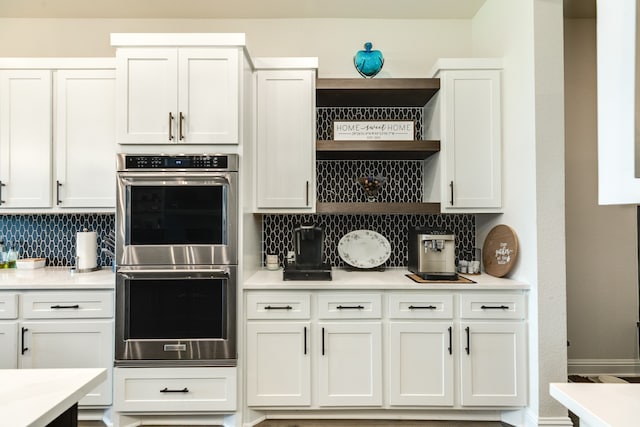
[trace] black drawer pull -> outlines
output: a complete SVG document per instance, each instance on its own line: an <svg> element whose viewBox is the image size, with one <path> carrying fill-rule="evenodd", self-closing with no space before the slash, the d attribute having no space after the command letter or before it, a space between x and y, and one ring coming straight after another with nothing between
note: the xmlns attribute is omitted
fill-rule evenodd
<svg viewBox="0 0 640 427"><path fill-rule="evenodd" d="M341 305L337 306L338 311L339 310L350 309L355 309L360 310L364 309L364 306L360 305L354 306L344 306Z"/></svg>
<svg viewBox="0 0 640 427"><path fill-rule="evenodd" d="M162 393L188 393L189 391L187 387L184 388L179 390L175 390L169 389L166 387L163 389L159 391Z"/></svg>
<svg viewBox="0 0 640 427"><path fill-rule="evenodd" d="M422 309L433 310L437 309L437 307L432 305L426 306L416 306L410 305L408 308L411 310L418 309Z"/></svg>
<svg viewBox="0 0 640 427"><path fill-rule="evenodd" d="M481 309L493 309L504 310L509 309L509 307L505 305L495 306L489 306L483 305L482 304Z"/></svg>
<svg viewBox="0 0 640 427"><path fill-rule="evenodd" d="M50 306L51 309L78 309L81 307L77 304L75 305L58 305Z"/></svg>
<svg viewBox="0 0 640 427"><path fill-rule="evenodd" d="M452 326L448 327L449 342L448 351L451 356L452 354Z"/></svg>
<svg viewBox="0 0 640 427"><path fill-rule="evenodd" d="M286 306L273 306L267 305L269 306L265 306L265 310L292 310L293 308L293 307L288 305Z"/></svg>

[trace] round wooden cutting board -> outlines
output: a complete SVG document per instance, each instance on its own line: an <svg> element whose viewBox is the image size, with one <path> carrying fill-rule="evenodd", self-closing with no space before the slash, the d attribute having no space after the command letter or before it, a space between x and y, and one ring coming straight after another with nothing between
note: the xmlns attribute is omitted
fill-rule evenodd
<svg viewBox="0 0 640 427"><path fill-rule="evenodd" d="M484 269L486 273L496 277L502 277L508 274L516 261L518 252L518 244L516 234L509 226L501 224L494 227L489 233L484 241L482 255Z"/></svg>

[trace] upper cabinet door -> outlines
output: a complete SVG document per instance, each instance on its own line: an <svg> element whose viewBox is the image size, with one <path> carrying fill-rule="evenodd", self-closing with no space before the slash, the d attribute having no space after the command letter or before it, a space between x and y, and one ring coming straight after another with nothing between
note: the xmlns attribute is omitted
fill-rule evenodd
<svg viewBox="0 0 640 427"><path fill-rule="evenodd" d="M117 77L117 142L121 144L158 144L175 143L177 139L176 119L177 109L178 71L177 62L178 52L176 48L128 48L117 50L116 57Z"/></svg>
<svg viewBox="0 0 640 427"><path fill-rule="evenodd" d="M239 104L239 48L204 48L120 48L117 52L117 142L124 144L238 144Z"/></svg>
<svg viewBox="0 0 640 427"><path fill-rule="evenodd" d="M56 72L56 165L55 204L61 208L84 207L111 208L115 207L115 99L115 70L65 70Z"/></svg>
<svg viewBox="0 0 640 427"><path fill-rule="evenodd" d="M52 164L51 160L52 142L52 89L51 70L5 70L0 72L0 209L9 208L39 208L51 206L51 188Z"/></svg>
<svg viewBox="0 0 640 427"><path fill-rule="evenodd" d="M444 157L441 193L441 208L443 212L499 212L502 206L501 139L501 93L500 70L449 70L441 72L441 99L442 125L441 150Z"/></svg>
<svg viewBox="0 0 640 427"><path fill-rule="evenodd" d="M234 48L181 48L178 54L178 74L179 78L177 124L177 143L206 144L238 144L239 96L238 50Z"/></svg>
<svg viewBox="0 0 640 427"><path fill-rule="evenodd" d="M287 212L314 212L315 205L315 70L259 70L257 74L257 134L255 193L256 211Z"/></svg>

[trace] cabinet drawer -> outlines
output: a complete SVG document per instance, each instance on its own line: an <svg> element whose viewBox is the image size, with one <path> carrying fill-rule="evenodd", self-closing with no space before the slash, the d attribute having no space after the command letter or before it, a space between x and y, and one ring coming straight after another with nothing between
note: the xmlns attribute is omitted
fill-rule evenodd
<svg viewBox="0 0 640 427"><path fill-rule="evenodd" d="M526 316L526 297L522 294L512 294L492 293L490 294L467 294L461 295L460 302L460 317L468 319L524 319Z"/></svg>
<svg viewBox="0 0 640 427"><path fill-rule="evenodd" d="M4 293L0 293L0 319L16 319L18 314L18 294L14 293L6 293L2 292Z"/></svg>
<svg viewBox="0 0 640 427"><path fill-rule="evenodd" d="M236 411L236 368L194 368L116 368L114 378L115 393L114 397L115 410L124 412L139 411L167 412L188 411Z"/></svg>
<svg viewBox="0 0 640 427"><path fill-rule="evenodd" d="M66 292L44 292L24 293L22 299L22 317L30 319L55 318L56 319L65 318L69 319L82 318L112 318L114 314L113 292L107 292L90 291L72 292Z"/></svg>
<svg viewBox="0 0 640 427"><path fill-rule="evenodd" d="M246 315L248 319L308 319L310 316L310 294L306 293L284 292L272 292L256 293L252 292L247 294L247 300Z"/></svg>
<svg viewBox="0 0 640 427"><path fill-rule="evenodd" d="M449 294L417 293L411 292L409 293L391 293L388 297L388 309L390 318L425 319L453 319L453 295Z"/></svg>
<svg viewBox="0 0 640 427"><path fill-rule="evenodd" d="M373 319L381 318L381 294L329 294L322 293L318 295L317 305L318 303L318 317L321 319Z"/></svg>

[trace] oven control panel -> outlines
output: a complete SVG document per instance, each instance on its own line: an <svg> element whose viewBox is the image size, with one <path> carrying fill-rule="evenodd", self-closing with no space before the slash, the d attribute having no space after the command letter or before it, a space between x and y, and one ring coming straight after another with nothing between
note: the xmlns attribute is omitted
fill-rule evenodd
<svg viewBox="0 0 640 427"><path fill-rule="evenodd" d="M237 155L234 154L230 155L139 155L121 155L120 160L124 160L123 164L119 165L119 170L133 170L148 169L159 170L163 169L168 170L190 170L197 169L230 170L237 170Z"/></svg>

